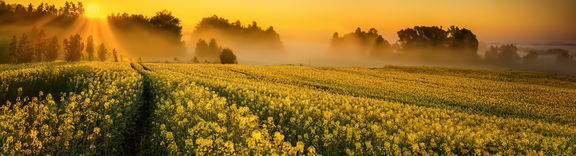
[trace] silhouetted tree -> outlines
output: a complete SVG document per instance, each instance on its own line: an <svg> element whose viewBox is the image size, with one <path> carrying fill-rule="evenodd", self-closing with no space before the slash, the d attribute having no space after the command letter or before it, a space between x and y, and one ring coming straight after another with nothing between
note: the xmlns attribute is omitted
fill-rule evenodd
<svg viewBox="0 0 576 156"><path fill-rule="evenodd" d="M9 52L10 62L14 64L17 63L18 63L17 55L18 51L18 46L17 39L16 35L13 35L13 37L9 45Z"/></svg>
<svg viewBox="0 0 576 156"><path fill-rule="evenodd" d="M237 63L237 59L236 56L231 49L227 48L225 48L222 51L221 55L220 53L220 60L222 64L232 64Z"/></svg>
<svg viewBox="0 0 576 156"><path fill-rule="evenodd" d="M103 42L99 47L98 50L98 57L102 62L106 61L107 57L106 59L107 55L107 50Z"/></svg>
<svg viewBox="0 0 576 156"><path fill-rule="evenodd" d="M115 62L118 62L118 59L117 52L114 48L113 51L113 55Z"/></svg>
<svg viewBox="0 0 576 156"><path fill-rule="evenodd" d="M205 60L204 64L209 64L211 63L207 60Z"/></svg>
<svg viewBox="0 0 576 156"><path fill-rule="evenodd" d="M369 55L374 58L389 56L389 55L393 54L393 49L391 45L380 35L378 35L377 39L376 39L372 49L370 51Z"/></svg>
<svg viewBox="0 0 576 156"><path fill-rule="evenodd" d="M371 28L368 32L360 30L362 28L358 28L352 33L348 33L341 37L339 35L337 32L334 33L331 42L328 52L329 54L344 55L371 56L369 57L382 57L393 53L393 50L389 42L384 39L378 32L375 28Z"/></svg>
<svg viewBox="0 0 576 156"><path fill-rule="evenodd" d="M498 56L498 51L499 51L498 47L492 46L490 46L490 50L485 52L485 58L483 58L487 61L496 61Z"/></svg>
<svg viewBox="0 0 576 156"><path fill-rule="evenodd" d="M474 57L470 59L478 59L479 57L477 53L479 44L475 34L474 34L469 30L465 28L460 29L460 28L453 26L451 26L447 31L449 36L448 41L449 39L448 46L449 48L458 54L462 54L459 56L469 56Z"/></svg>
<svg viewBox="0 0 576 156"><path fill-rule="evenodd" d="M208 52L210 56L218 56L222 50L222 47L218 46L218 45L217 41L213 38L212 38L209 43L208 46Z"/></svg>
<svg viewBox="0 0 576 156"><path fill-rule="evenodd" d="M138 60L138 62L143 62L143 61L141 57L139 57Z"/></svg>
<svg viewBox="0 0 576 156"><path fill-rule="evenodd" d="M196 44L195 53L195 54L197 57L204 58L209 58L214 56L212 55L211 54L211 50L212 50L209 45L205 40L201 39L200 38ZM216 47L217 45L214 40L214 42L212 44L216 44ZM213 46L215 45L211 45Z"/></svg>
<svg viewBox="0 0 576 156"><path fill-rule="evenodd" d="M174 59L175 62L181 63L181 62L176 56Z"/></svg>
<svg viewBox="0 0 576 156"><path fill-rule="evenodd" d="M86 53L87 51L89 61L92 61L93 57L94 59L94 54L95 50L93 37L91 35L87 38L86 49Z"/></svg>
<svg viewBox="0 0 576 156"><path fill-rule="evenodd" d="M68 61L80 61L80 59L82 56L82 52L84 48L85 44L81 42L82 38L77 34L73 36L71 35L68 40L65 39L63 43L64 43L64 50L65 60Z"/></svg>
<svg viewBox="0 0 576 156"><path fill-rule="evenodd" d="M59 54L58 50L59 51L61 47L59 43L58 44L58 40L57 36L55 36L50 40L50 44L49 42L46 49L46 53L45 60L48 62L52 62L57 59L57 58Z"/></svg>
<svg viewBox="0 0 576 156"><path fill-rule="evenodd" d="M455 57L441 58L442 55L436 55L441 53L448 54L458 57L458 60L478 60L479 58L477 52L479 43L475 35L469 30L465 28L460 29L459 27L452 26L445 31L442 27L434 26L416 26L412 28L403 29L397 32L401 46L402 53L414 54L426 56L433 60L437 56L443 61L452 59Z"/></svg>
<svg viewBox="0 0 576 156"><path fill-rule="evenodd" d="M243 26L240 21L230 22L226 19L213 15L215 16L203 18L196 26L192 34L190 41L194 42L200 38L216 38L219 42L237 50L242 49L252 51L260 51L264 50L267 52L281 53L285 51L284 47L279 35L272 26L268 27L266 30L262 29L254 20L249 26ZM217 32L218 36L213 32Z"/></svg>
<svg viewBox="0 0 576 156"><path fill-rule="evenodd" d="M534 51L530 51L528 55L527 53L527 55L523 57L523 63L526 64L534 64L536 61L538 57L538 53Z"/></svg>
<svg viewBox="0 0 576 156"><path fill-rule="evenodd" d="M172 17L172 12L165 10L155 13L157 14L150 19L150 23L155 26L171 32L175 35L179 37L178 40L179 42L181 35L182 37L182 27L180 23L180 19L173 16Z"/></svg>
<svg viewBox="0 0 576 156"><path fill-rule="evenodd" d="M197 63L200 63L196 56L190 61L195 64Z"/></svg>
<svg viewBox="0 0 576 156"><path fill-rule="evenodd" d="M19 41L19 46L17 50L16 56L18 64L19 63L27 63L32 62L33 59L34 61L34 50L32 46L30 45L30 41L28 40L28 36L24 33L21 38L20 43Z"/></svg>
<svg viewBox="0 0 576 156"><path fill-rule="evenodd" d="M511 44L509 45L504 45L500 47L500 52L498 55L498 59L500 63L509 64L513 63L520 58L518 54L517 53L518 48L515 45Z"/></svg>
<svg viewBox="0 0 576 156"><path fill-rule="evenodd" d="M399 42L401 43L403 53L416 53L425 51L429 53L437 51L442 51L446 50L448 38L448 33L440 27L434 26L429 27L427 26L416 26L412 28L403 29L397 32L399 38Z"/></svg>
<svg viewBox="0 0 576 156"><path fill-rule="evenodd" d="M45 53L46 55L46 49L47 43L46 45L47 36L44 32L44 30L41 30L38 34L35 47L36 51L36 58L38 62L42 62L43 56Z"/></svg>

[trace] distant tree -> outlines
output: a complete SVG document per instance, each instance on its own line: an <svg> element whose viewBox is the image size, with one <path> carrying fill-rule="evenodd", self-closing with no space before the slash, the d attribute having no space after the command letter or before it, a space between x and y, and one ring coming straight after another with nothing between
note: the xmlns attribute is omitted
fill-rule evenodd
<svg viewBox="0 0 576 156"><path fill-rule="evenodd" d="M28 63L34 60L34 50L32 46L30 45L30 41L28 40L28 36L24 33L21 38L20 43L19 41L19 46L17 50L16 56L18 64L19 63Z"/></svg>
<svg viewBox="0 0 576 156"><path fill-rule="evenodd" d="M29 13L33 13L34 11L34 7L31 3L28 5L27 12Z"/></svg>
<svg viewBox="0 0 576 156"><path fill-rule="evenodd" d="M36 51L36 58L38 62L42 62L43 56L45 53L46 55L46 49L47 43L46 45L47 36L44 32L44 30L41 30L38 34L38 36L35 47Z"/></svg>
<svg viewBox="0 0 576 156"><path fill-rule="evenodd" d="M193 32L190 40L194 42L200 38L216 38L222 44L236 48L248 51L263 51L277 53L285 52L285 49L278 33L273 29L275 28L271 26L264 30L254 21L247 26L243 26L240 21L230 22L229 20L213 15L215 16L203 18L196 26ZM214 35L214 32L220 32L220 35Z"/></svg>
<svg viewBox="0 0 576 156"><path fill-rule="evenodd" d="M476 35L472 33L473 32L465 28L460 29L460 28L453 26L451 26L447 31L449 36L448 41L448 47L452 50L458 54L475 57L472 59L478 59L479 57L477 53L479 44L479 42L476 37Z"/></svg>
<svg viewBox="0 0 576 156"><path fill-rule="evenodd" d="M120 61L123 62L123 55L120 55Z"/></svg>
<svg viewBox="0 0 576 156"><path fill-rule="evenodd" d="M210 64L211 63L207 60L206 59L204 63L206 64Z"/></svg>
<svg viewBox="0 0 576 156"><path fill-rule="evenodd" d="M384 39L383 38L381 35L378 35L378 37L376 39L372 49L370 51L369 55L374 58L382 57L387 55L391 55L393 52L392 46L391 46L389 42Z"/></svg>
<svg viewBox="0 0 576 156"><path fill-rule="evenodd" d="M18 63L17 55L18 51L18 46L17 39L16 35L13 35L12 41L10 42L9 47L9 52L10 62L14 64L17 63Z"/></svg>
<svg viewBox="0 0 576 156"><path fill-rule="evenodd" d="M138 60L138 62L143 62L143 61L141 57L139 57Z"/></svg>
<svg viewBox="0 0 576 156"><path fill-rule="evenodd" d="M218 46L218 45L217 41L213 38L212 38L209 43L208 46L208 52L210 56L216 56L220 55L221 50L222 52L222 47Z"/></svg>
<svg viewBox="0 0 576 156"><path fill-rule="evenodd" d="M81 42L82 38L77 34L73 36L71 35L68 40L66 38L63 43L65 52L64 50L65 60L68 61L80 61L80 59L82 56L82 52L84 48L84 43Z"/></svg>
<svg viewBox="0 0 576 156"><path fill-rule="evenodd" d="M48 44L46 48L46 53L45 60L48 62L52 62L57 59L58 55L59 55L58 51L60 50L61 46L59 45L57 36L54 36Z"/></svg>
<svg viewBox="0 0 576 156"><path fill-rule="evenodd" d="M200 63L196 56L195 56L191 62L197 64L195 63Z"/></svg>
<svg viewBox="0 0 576 156"><path fill-rule="evenodd" d="M182 27L180 21L180 19L173 16L172 17L172 12L165 10L156 13L156 15L151 18L150 19L150 23L155 26L162 29L166 30L172 33L176 37L173 39L177 39L179 43L182 36Z"/></svg>
<svg viewBox="0 0 576 156"><path fill-rule="evenodd" d="M106 61L107 57L107 50L103 42L99 47L98 52L98 57L102 62Z"/></svg>
<svg viewBox="0 0 576 156"><path fill-rule="evenodd" d="M86 49L86 53L87 51L89 61L92 61L94 57L94 54L95 50L93 36L91 35L87 38Z"/></svg>
<svg viewBox="0 0 576 156"><path fill-rule="evenodd" d="M209 47L208 49L208 44L205 40L201 39L200 38L196 44L195 53L196 56L201 57L207 57L209 56L208 51Z"/></svg>
<svg viewBox="0 0 576 156"><path fill-rule="evenodd" d="M523 57L523 63L526 64L534 64L536 61L538 57L538 53L534 51L530 51L528 55L527 53L527 55Z"/></svg>
<svg viewBox="0 0 576 156"><path fill-rule="evenodd" d="M499 51L498 47L492 46L490 46L490 50L489 50L485 52L485 56L484 60L489 61L495 61L497 59L498 55L498 51Z"/></svg>
<svg viewBox="0 0 576 156"><path fill-rule="evenodd" d="M118 59L117 51L114 49L113 50L113 55L115 62L119 62Z"/></svg>
<svg viewBox="0 0 576 156"><path fill-rule="evenodd" d="M399 39L400 44L401 42L402 48L402 53L414 53L427 52L427 53L446 50L446 43L448 40L448 32L442 29L442 27L432 26L431 27L425 26L416 26L412 28L403 29L397 32Z"/></svg>
<svg viewBox="0 0 576 156"><path fill-rule="evenodd" d="M232 50L228 48L224 48L222 51L222 53L220 55L220 60L222 64L232 64L237 63L237 59L235 55Z"/></svg>
<svg viewBox="0 0 576 156"><path fill-rule="evenodd" d="M85 9L82 3L83 2L78 2L78 6L77 10L79 15L82 16L86 15L85 14Z"/></svg>
<svg viewBox="0 0 576 156"><path fill-rule="evenodd" d="M498 55L498 60L501 62L499 63L503 63L507 64L512 63L520 58L517 52L518 48L515 45L511 44L509 45L504 45L500 47L500 52Z"/></svg>
<svg viewBox="0 0 576 156"><path fill-rule="evenodd" d="M181 63L181 62L176 56L174 59L175 62Z"/></svg>

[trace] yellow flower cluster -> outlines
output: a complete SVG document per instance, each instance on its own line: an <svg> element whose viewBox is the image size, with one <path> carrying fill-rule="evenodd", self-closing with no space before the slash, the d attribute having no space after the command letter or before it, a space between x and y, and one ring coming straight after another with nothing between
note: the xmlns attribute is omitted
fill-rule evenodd
<svg viewBox="0 0 576 156"><path fill-rule="evenodd" d="M465 76L447 76L399 71L400 67L376 69L350 68L273 66L219 65L193 64L144 64L152 71L180 79L201 88L203 92L209 92L224 98L232 106L249 107L249 113L268 121L259 121L265 124L268 131L281 133L284 139L304 153L312 151L327 155L432 155L436 154L457 155L514 155L519 154L526 155L576 155L576 129L574 125L576 110L573 106L576 89L547 84L543 79L549 79L545 76L531 77L540 79L535 82L523 80L510 82L499 70L492 77L488 76L469 77ZM258 134L253 132L242 138L255 138ZM466 68L474 74L483 73L475 69ZM574 86L574 82L563 80L556 80ZM216 112L213 120L218 120L220 115ZM454 71L446 69L447 74ZM530 77L518 77L526 79Z"/></svg>
<svg viewBox="0 0 576 156"><path fill-rule="evenodd" d="M251 113L247 107L239 107L204 87L196 84L186 75L174 72L160 72L143 70L140 65L134 63L133 66L145 75L152 83L150 84L151 92L154 97L152 102L156 108L151 116L152 132L148 138L152 145L144 152L151 155L254 155L258 154L265 155L292 155L304 153L302 142L294 146L284 140L284 135L277 132L271 135L266 124L261 124L258 117Z"/></svg>
<svg viewBox="0 0 576 156"><path fill-rule="evenodd" d="M125 133L132 130L135 116L139 107L138 103L142 94L142 76L132 69L128 63L118 64L109 64L97 62L82 62L80 63L41 63L17 65L4 65L0 70L0 94L3 99L0 109L0 155L70 155L119 154L125 139Z"/></svg>

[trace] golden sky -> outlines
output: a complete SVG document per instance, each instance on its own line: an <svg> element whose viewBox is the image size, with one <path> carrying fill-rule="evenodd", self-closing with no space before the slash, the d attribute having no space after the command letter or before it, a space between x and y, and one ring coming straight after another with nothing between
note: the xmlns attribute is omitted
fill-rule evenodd
<svg viewBox="0 0 576 156"><path fill-rule="evenodd" d="M394 43L397 39L396 32L402 29L419 25L428 26L442 26L447 27L453 25L470 29L476 34L479 40L490 42L546 42L559 41L576 43L576 8L576 0L82 0L85 6L96 6L100 8L99 12L94 16L105 18L110 13L126 12L130 14L143 14L151 17L155 12L165 9L172 11L175 16L181 18L186 36L192 32L195 24L205 17L217 15L233 21L239 20L246 24L256 20L261 27L273 26L284 40L307 40L324 42L329 40L334 32L345 33L351 32L360 26L364 31L374 27L388 40ZM21 0L15 1L5 0L9 3L20 3L25 4L32 3L35 7L41 2L63 6L65 1L61 0Z"/></svg>

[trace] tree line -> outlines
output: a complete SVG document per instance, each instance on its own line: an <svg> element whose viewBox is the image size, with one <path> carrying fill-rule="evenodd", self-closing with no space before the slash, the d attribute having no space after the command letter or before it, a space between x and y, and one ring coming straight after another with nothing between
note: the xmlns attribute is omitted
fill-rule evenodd
<svg viewBox="0 0 576 156"><path fill-rule="evenodd" d="M264 51L274 53L281 53L285 52L285 48L280 38L280 35L275 31L273 25L265 29L261 28L256 21L254 21L247 25L243 25L239 20L232 22L227 19L213 15L215 16L203 18L196 26L189 41L194 42L201 38L215 38L235 49L240 49L254 51Z"/></svg>
<svg viewBox="0 0 576 156"><path fill-rule="evenodd" d="M78 16L82 16L87 12L81 1L76 4L71 2L66 1L64 6L57 8L54 4L50 5L47 3L41 3L36 7L31 3L26 6L19 4L8 4L4 1L0 1L0 15L7 15L14 14L18 15L37 16L47 15L58 16L68 16L73 17Z"/></svg>
<svg viewBox="0 0 576 156"><path fill-rule="evenodd" d="M127 13L120 14L120 13L108 15L107 19L119 42L127 48L127 50L133 51L137 51L145 55L149 54L152 55L158 51L162 51L167 54L180 55L184 54L186 51L185 42L181 41L182 33L182 28L180 19L172 15L172 12L165 10L157 12L153 17L148 17L141 14L133 14L131 15Z"/></svg>
<svg viewBox="0 0 576 156"><path fill-rule="evenodd" d="M204 59L204 63L210 63L210 61L215 62L219 61L219 63L226 64L238 64L238 62L236 56L230 48L222 48L224 47L218 45L217 40L213 38L208 42L200 38L196 44L195 53L194 52L195 57L190 61L193 63L200 63L199 59L197 58Z"/></svg>
<svg viewBox="0 0 576 156"><path fill-rule="evenodd" d="M9 44L9 54L10 62L14 64L37 62L52 62L58 59L58 56L63 55L65 61L71 62L80 61L84 56L84 51L87 53L89 62L97 58L101 61L106 61L108 52L103 42L98 48L96 55L95 54L94 38L90 35L84 42L79 34L71 35L63 40L61 45L59 44L59 40L56 35L50 38L48 36L42 29L37 33L31 33L31 37L24 33L23 33L19 40L16 35L13 35L11 42ZM112 53L115 62L118 62L117 51L113 48ZM60 52L61 48L63 50L62 54Z"/></svg>
<svg viewBox="0 0 576 156"><path fill-rule="evenodd" d="M556 55L558 65L565 65L576 64L573 57L569 55L569 52L563 49L555 49L543 50L529 49L523 48L530 53L524 57L520 57L518 53L519 48L513 44L497 46L492 45L487 52L486 50L483 60L478 53L479 47L479 42L474 34L471 30L454 26L445 29L441 26L414 26L416 27L403 29L397 32L399 38L398 42L391 44L380 35L376 29L372 28L367 32L357 28L356 31L340 36L338 32L334 33L327 54L348 56L353 55L379 59L410 60L415 59L419 61L444 62L464 62L468 63L472 62L499 65L511 65L520 60L525 64L534 64L539 56L544 55Z"/></svg>

